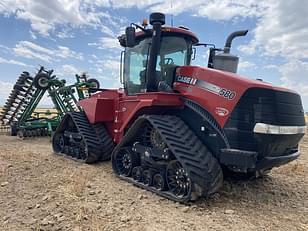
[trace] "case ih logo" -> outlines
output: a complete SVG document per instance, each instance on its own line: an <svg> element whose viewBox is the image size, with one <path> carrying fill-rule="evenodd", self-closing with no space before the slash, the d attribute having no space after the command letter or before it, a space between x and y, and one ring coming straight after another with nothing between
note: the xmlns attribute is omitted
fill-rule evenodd
<svg viewBox="0 0 308 231"><path fill-rule="evenodd" d="M195 84L197 80L197 79L191 77L185 76L177 76L177 77L176 81L179 82L185 83L188 84L195 85Z"/></svg>
<svg viewBox="0 0 308 231"><path fill-rule="evenodd" d="M228 115L229 113L230 112L226 109L221 107L216 107L215 112L217 115L223 117Z"/></svg>

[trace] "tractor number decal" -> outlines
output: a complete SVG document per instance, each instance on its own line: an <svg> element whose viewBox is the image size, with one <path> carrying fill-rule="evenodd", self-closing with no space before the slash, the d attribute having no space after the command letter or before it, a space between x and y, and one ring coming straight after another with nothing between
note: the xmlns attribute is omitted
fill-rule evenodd
<svg viewBox="0 0 308 231"><path fill-rule="evenodd" d="M220 96L225 98L229 100L233 100L235 98L236 94L237 93L233 91L216 85L208 82L191 77L187 76L181 76L181 75L176 77L176 81L179 82L197 86L205 90Z"/></svg>
<svg viewBox="0 0 308 231"><path fill-rule="evenodd" d="M231 100L235 97L235 92L233 91L222 88L221 89L219 93L219 95L228 99Z"/></svg>

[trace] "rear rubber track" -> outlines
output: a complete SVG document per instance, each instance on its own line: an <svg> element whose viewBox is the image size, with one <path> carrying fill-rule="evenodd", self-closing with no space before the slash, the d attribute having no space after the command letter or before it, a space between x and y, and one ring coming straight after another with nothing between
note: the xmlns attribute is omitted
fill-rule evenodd
<svg viewBox="0 0 308 231"><path fill-rule="evenodd" d="M105 150L104 145L101 140L98 136L96 131L90 123L87 118L84 112L71 112L66 114L60 124L55 133L53 137L53 146L55 153L60 154L78 161L88 163L92 163L96 162L100 159L103 154L104 156L103 150ZM82 157L79 155L74 155L71 150L73 148L68 141L65 145L66 147L60 152L56 151L54 147L55 138L59 133L64 134L65 129L68 127L69 120L71 120L77 130L78 134L82 137L84 148L84 152Z"/></svg>
<svg viewBox="0 0 308 231"><path fill-rule="evenodd" d="M111 158L111 154L114 148L114 144L112 140L110 134L109 136L108 132L103 123L96 123L98 124L94 124L93 127L95 131L97 136L100 141L102 148L102 153L100 159L102 161L110 160Z"/></svg>

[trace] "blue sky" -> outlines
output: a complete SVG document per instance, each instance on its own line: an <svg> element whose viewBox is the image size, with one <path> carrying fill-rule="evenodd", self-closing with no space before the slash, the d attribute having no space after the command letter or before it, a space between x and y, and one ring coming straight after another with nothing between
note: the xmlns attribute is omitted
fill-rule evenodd
<svg viewBox="0 0 308 231"><path fill-rule="evenodd" d="M234 41L234 46L230 52L240 56L239 74L251 78L261 78L276 85L283 86L296 90L301 94L306 112L308 108L308 1L294 0L285 1L281 0L256 1L252 0L194 0L170 1L150 0L145 1L79 0L55 0L51 1L39 0L1 0L0 8L0 104L4 103L16 79L21 72L26 70L33 74L40 65L53 69L59 78L64 78L69 82L73 82L75 73L87 72L91 77L98 79L103 87L112 88L120 86L119 79L119 65L121 48L116 39L130 22L140 22L152 12L156 11L165 12L168 25L173 14L174 27L182 25L187 27L197 34L201 42L215 43L219 47L223 47L226 36L231 32L241 29L249 29L248 35ZM207 50L198 47L195 65L207 65ZM51 103L45 98L44 104Z"/></svg>

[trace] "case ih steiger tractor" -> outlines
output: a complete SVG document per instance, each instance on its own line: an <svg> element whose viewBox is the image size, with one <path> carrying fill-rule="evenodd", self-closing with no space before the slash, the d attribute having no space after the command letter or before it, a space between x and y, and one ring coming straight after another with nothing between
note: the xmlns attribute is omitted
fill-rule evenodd
<svg viewBox="0 0 308 231"><path fill-rule="evenodd" d="M300 96L296 93L287 89L276 87L262 81L243 78L235 74L239 58L230 54L231 43L234 37L246 35L247 31L234 32L228 37L224 49L210 48L208 68L190 65L193 54L193 46L199 45L197 36L185 28L165 27L165 15L153 12L150 16L151 29L134 24L126 28L125 35L119 36L119 42L125 49L121 67L121 79L124 84L124 89L117 90L103 89L89 98L79 101L79 105L83 108L84 112L72 112L65 115L53 137L53 148L55 153L88 163L111 158L114 171L121 179L175 201L184 202L207 196L219 189L223 181L223 169L235 172L259 175L277 166L288 163L299 156L298 144L305 132L304 114ZM140 31L134 32L137 27Z"/></svg>

